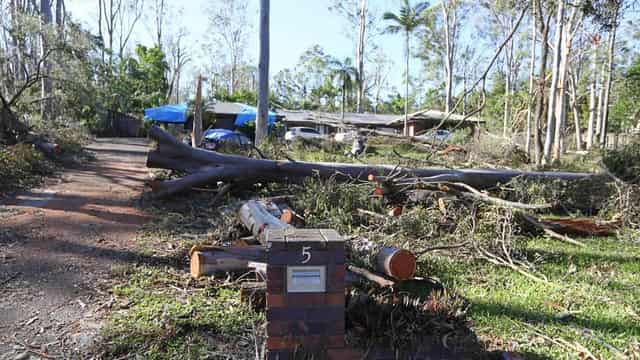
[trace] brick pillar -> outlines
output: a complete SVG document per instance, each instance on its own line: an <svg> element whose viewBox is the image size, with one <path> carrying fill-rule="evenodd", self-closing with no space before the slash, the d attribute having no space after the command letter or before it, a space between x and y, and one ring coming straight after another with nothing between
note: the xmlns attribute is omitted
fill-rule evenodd
<svg viewBox="0 0 640 360"><path fill-rule="evenodd" d="M267 266L267 289L266 302L268 359L291 360L296 352L323 354L332 349L344 349L345 321L345 286L344 282L345 266L344 241L334 230L298 229L289 230L269 231L266 236L269 247Z"/></svg>

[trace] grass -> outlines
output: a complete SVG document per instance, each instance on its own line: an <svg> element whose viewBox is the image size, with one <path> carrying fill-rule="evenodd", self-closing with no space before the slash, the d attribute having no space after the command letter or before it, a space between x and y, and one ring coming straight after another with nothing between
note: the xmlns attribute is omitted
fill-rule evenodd
<svg viewBox="0 0 640 360"><path fill-rule="evenodd" d="M552 359L574 358L578 356L577 352L544 339L543 334L550 338L580 343L600 359L617 358L616 348L621 352L636 350L636 357L640 346L640 260L640 250L637 243L622 243L615 238L595 239L586 240L588 247L578 248L551 240L539 239L530 240L527 246L528 258L537 260L537 270L548 277L549 284L534 282L511 270L490 265L485 262L456 260L448 257L432 257L421 260L420 270L421 274L439 277L447 287L453 287L472 304L468 314L474 325L474 329L489 348L508 349ZM536 334L534 328L541 333Z"/></svg>
<svg viewBox="0 0 640 360"><path fill-rule="evenodd" d="M256 325L264 322L264 316L254 311L240 300L239 290L232 286L220 286L219 282L206 282L193 283L183 271L142 266L128 269L115 270L129 277L129 281L113 288L112 293L117 299L119 310L112 313L102 332L105 341L102 350L109 357L117 358L122 355L136 356L148 359L159 359L228 358L228 354L236 354L239 359L251 358L255 355Z"/></svg>

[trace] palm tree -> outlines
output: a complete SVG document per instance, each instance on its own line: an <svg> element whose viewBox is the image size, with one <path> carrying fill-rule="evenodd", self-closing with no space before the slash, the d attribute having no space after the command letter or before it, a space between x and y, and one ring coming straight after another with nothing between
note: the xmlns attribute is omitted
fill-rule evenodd
<svg viewBox="0 0 640 360"><path fill-rule="evenodd" d="M333 59L330 63L332 69L331 74L332 78L337 80L341 87L342 94L341 115L341 119L344 119L346 102L347 102L347 93L352 92L353 88L353 80L356 76L357 72L356 68L353 66L351 58L346 58L343 62L337 59Z"/></svg>
<svg viewBox="0 0 640 360"><path fill-rule="evenodd" d="M395 34L403 32L405 36L405 58L406 62L405 69L405 79L406 83L405 100L404 136L408 136L408 126L409 96L409 74L410 52L410 39L412 34L423 22L423 14L429 5L427 2L421 2L412 7L410 0L403 0L403 4L398 13L387 12L383 14L383 19L391 22L384 31L388 33Z"/></svg>

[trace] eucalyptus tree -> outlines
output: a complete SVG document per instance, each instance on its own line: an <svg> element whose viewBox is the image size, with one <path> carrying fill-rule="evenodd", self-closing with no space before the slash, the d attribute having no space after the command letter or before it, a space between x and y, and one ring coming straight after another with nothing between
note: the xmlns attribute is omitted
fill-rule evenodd
<svg viewBox="0 0 640 360"><path fill-rule="evenodd" d="M329 9L345 18L348 24L347 35L350 39L354 39L356 50L355 49L356 69L355 79L356 85L356 111L360 113L363 109L364 100L366 89L366 82L365 65L367 45L372 39L375 32L374 28L377 18L374 10L368 5L367 0L332 0Z"/></svg>
<svg viewBox="0 0 640 360"><path fill-rule="evenodd" d="M408 137L408 123L409 101L410 72L409 65L410 65L411 51L410 41L413 34L423 23L424 13L430 5L426 2L422 2L412 5L410 0L403 0L403 4L397 13L387 12L383 14L383 19L389 23L386 28L385 32L393 34L403 33L405 37L405 86L404 135Z"/></svg>
<svg viewBox="0 0 640 360"><path fill-rule="evenodd" d="M239 68L244 60L247 44L252 27L252 23L248 22L249 15L248 0L219 0L212 3L207 10L210 15L209 20L209 44L206 46L212 51L217 51L220 49L225 49L222 53L225 61L229 66L229 81L226 87L232 96L237 88L237 77Z"/></svg>

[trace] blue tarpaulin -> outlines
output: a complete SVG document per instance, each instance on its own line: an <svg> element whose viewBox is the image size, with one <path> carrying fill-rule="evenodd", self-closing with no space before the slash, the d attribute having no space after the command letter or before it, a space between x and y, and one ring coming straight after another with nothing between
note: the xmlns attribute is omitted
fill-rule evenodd
<svg viewBox="0 0 640 360"><path fill-rule="evenodd" d="M187 119L187 109L188 109L186 104L178 104L174 105L167 105L155 108L145 109L145 121L153 121L165 123L186 123Z"/></svg>
<svg viewBox="0 0 640 360"><path fill-rule="evenodd" d="M235 122L235 126L242 127L251 122L255 122L256 120L257 109L251 106L244 105L243 104L244 108L241 112L237 114ZM269 111L268 122L269 127L275 126L276 121L276 113Z"/></svg>

